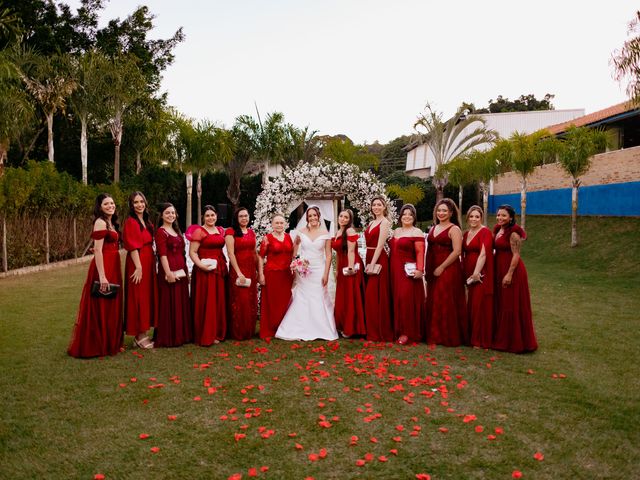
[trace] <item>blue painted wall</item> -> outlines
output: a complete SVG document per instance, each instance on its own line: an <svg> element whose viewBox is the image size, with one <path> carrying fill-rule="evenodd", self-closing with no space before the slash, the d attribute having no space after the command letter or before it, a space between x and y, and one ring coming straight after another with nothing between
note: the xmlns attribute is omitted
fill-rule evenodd
<svg viewBox="0 0 640 480"><path fill-rule="evenodd" d="M580 187L578 195L578 215L617 216L640 216L640 181L623 183ZM545 215L571 215L571 188L527 192L527 213ZM489 197L489 213L495 213L498 206L502 204L510 204L520 215L520 193L495 195Z"/></svg>

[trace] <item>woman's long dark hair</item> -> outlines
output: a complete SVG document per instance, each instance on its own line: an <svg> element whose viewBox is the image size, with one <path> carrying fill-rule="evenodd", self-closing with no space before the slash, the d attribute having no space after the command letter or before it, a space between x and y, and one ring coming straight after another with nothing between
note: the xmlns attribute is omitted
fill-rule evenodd
<svg viewBox="0 0 640 480"><path fill-rule="evenodd" d="M460 213L456 204L452 199L444 198L439 201L435 205L433 213L434 223L436 225L440 223L437 217L437 208L441 205L446 205L448 209L451 213L451 217L450 221L461 229Z"/></svg>
<svg viewBox="0 0 640 480"><path fill-rule="evenodd" d="M510 205L508 204L504 204L500 206L499 206L496 212L500 210L505 210L509 214L510 220L508 227L513 227L516 223L515 215L516 215L515 209Z"/></svg>
<svg viewBox="0 0 640 480"><path fill-rule="evenodd" d="M339 213L347 213L349 216L349 223L343 227L341 248L343 252L348 252L348 236L347 232L349 228L353 227L354 217L354 212L350 209L344 209Z"/></svg>
<svg viewBox="0 0 640 480"><path fill-rule="evenodd" d="M232 227L234 231L234 237L243 237L244 235L241 228L239 224L238 217L240 212L243 211L247 211L249 214L249 210L245 207L239 207L234 213L234 215L232 221Z"/></svg>
<svg viewBox="0 0 640 480"><path fill-rule="evenodd" d="M119 230L118 218L115 212L111 217L110 222L107 217L102 210L102 203L104 199L109 198L113 199L112 195L106 193L102 193L97 196L95 201L93 213L94 217L94 223L99 218L103 220L107 223L107 229L109 229L109 225L111 225L112 229L118 232Z"/></svg>
<svg viewBox="0 0 640 480"><path fill-rule="evenodd" d="M162 216L165 210L171 207L175 209L174 204L167 202L160 204L158 209L159 213L159 216L157 224L157 228L163 227L163 221ZM180 235L182 235L178 222L178 214L176 210L176 218L172 224L172 228Z"/></svg>
<svg viewBox="0 0 640 480"><path fill-rule="evenodd" d="M129 209L129 217L134 218L138 222L140 226L140 230L142 231L146 228L153 237L153 226L149 218L148 208L148 204L147 200L145 196L141 191L135 191L130 194L128 201ZM135 211L133 204L136 196L141 196L145 204L145 209L143 213L143 221L140 221L139 217Z"/></svg>

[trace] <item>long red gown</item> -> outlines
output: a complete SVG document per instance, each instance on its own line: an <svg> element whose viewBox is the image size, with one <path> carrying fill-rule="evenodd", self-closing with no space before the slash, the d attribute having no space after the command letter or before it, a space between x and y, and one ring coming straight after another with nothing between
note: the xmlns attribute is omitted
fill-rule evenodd
<svg viewBox="0 0 640 480"><path fill-rule="evenodd" d="M122 288L118 289L116 298L100 298L91 296L91 289L94 281L99 281L99 276L94 257L90 264L86 280L83 288L76 321L68 351L69 355L79 358L85 358L117 354L121 349L123 341ZM95 240L104 239L102 250L104 269L106 278L109 283L122 285L121 265L118 244L118 232L111 230L92 231L91 238Z"/></svg>
<svg viewBox="0 0 640 480"><path fill-rule="evenodd" d="M482 227L468 244L467 242L469 231L465 232L463 236L463 268L465 281L473 274L483 246L485 250L486 258L484 265L481 271L482 277L482 283L476 283L467 286L467 321L470 326L470 345L484 348L491 348L493 339L494 305L493 293L494 281L493 237L491 232L487 227Z"/></svg>
<svg viewBox="0 0 640 480"><path fill-rule="evenodd" d="M521 258L512 276L511 286L502 287L502 280L508 271L513 256L510 244L510 237L513 232L518 233L522 239L526 239L526 234L520 226L515 225L504 230L504 235L497 235L499 228L494 229L496 236L494 241L495 257L495 282L494 286L495 298L495 329L493 343L493 349L517 353L521 353L535 351L538 346L533 326L528 277L524 264Z"/></svg>
<svg viewBox="0 0 640 480"><path fill-rule="evenodd" d="M448 234L453 225L434 236L435 227L428 233L428 243L426 259L427 295L427 333L426 338L428 343L449 346L457 346L468 343L468 331L466 305L461 261L457 259L443 271L441 275L437 277L433 275L434 270L446 260L453 250L453 244Z"/></svg>
<svg viewBox="0 0 640 480"><path fill-rule="evenodd" d="M425 318L425 291L423 278L417 279L407 276L405 270L405 263L416 263L417 270L424 271L425 240L423 236L392 238L390 242L391 246L391 255L390 264L393 306L394 332L396 339L406 335L408 342L420 342L424 340L425 332L424 322Z"/></svg>
<svg viewBox="0 0 640 480"><path fill-rule="evenodd" d="M364 265L356 248L354 253L355 257L354 266L359 264L359 269L355 275L344 276L342 269L348 267L348 252L344 252L342 246L342 236L332 239L331 245L337 254L337 275L334 314L337 330L347 337L358 335L362 336L366 335L364 307ZM359 235L347 236L348 242L358 242Z"/></svg>
<svg viewBox="0 0 640 480"><path fill-rule="evenodd" d="M260 338L270 338L274 336L288 308L292 294L293 274L290 269L293 252L293 242L289 234L285 233L282 242L271 234L267 234L260 247L260 257L267 259L264 268L265 285L261 288L260 321Z"/></svg>
<svg viewBox="0 0 640 480"><path fill-rule="evenodd" d="M156 328L154 332L154 347L170 347L179 346L193 341L193 331L191 311L187 278L182 278L172 284L166 281L164 269L159 261L158 270L158 300L156 316ZM183 270L188 273L185 256L185 243L182 235L172 236L162 226L155 233L156 249L159 260L161 256L166 256L171 271Z"/></svg>
<svg viewBox="0 0 640 480"><path fill-rule="evenodd" d="M125 267L125 307L124 314L126 333L133 336L145 333L154 325L154 310L156 303L157 287L156 260L153 248L153 237L149 229L143 228L135 218L130 217L124 222L123 233L123 245L127 252ZM135 270L135 265L131 257L131 252L138 250L142 271L142 278L139 284L133 284L131 277Z"/></svg>
<svg viewBox="0 0 640 480"><path fill-rule="evenodd" d="M374 341L394 341L394 336L391 301L391 293L389 269L389 257L384 249L376 262L382 266L380 274L365 275L366 280L365 291L365 313L367 340ZM372 260L377 246L380 233L380 223L371 229L371 224L364 231L367 248L366 261L368 265Z"/></svg>
<svg viewBox="0 0 640 480"><path fill-rule="evenodd" d="M245 277L251 279L251 285L247 287L240 287L236 285L237 275L234 269L230 266L229 283L228 331L228 337L237 340L244 340L252 338L255 334L257 319L257 277L256 246L256 238L254 232L250 229L241 237L235 237L233 228L228 228L224 235L233 237L234 243L234 252L239 269Z"/></svg>
<svg viewBox="0 0 640 480"><path fill-rule="evenodd" d="M209 346L225 339L227 327L226 280L228 273L223 248L225 246L224 231L223 227L216 227L217 233L210 234L206 229L198 225L192 225L185 234L190 241L196 241L200 243L197 253L200 259L217 259L217 267L210 271L205 271L194 265L191 280L191 293L194 330L194 343L203 346Z"/></svg>

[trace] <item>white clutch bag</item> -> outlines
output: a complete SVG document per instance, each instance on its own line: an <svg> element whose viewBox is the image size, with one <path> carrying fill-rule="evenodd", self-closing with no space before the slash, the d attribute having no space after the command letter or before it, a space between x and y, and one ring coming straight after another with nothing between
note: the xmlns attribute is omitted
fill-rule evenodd
<svg viewBox="0 0 640 480"><path fill-rule="evenodd" d="M246 288L251 286L251 279L249 278L245 278L245 282L244 283L240 282L240 278L237 278L235 284L236 286L240 287L244 287Z"/></svg>
<svg viewBox="0 0 640 480"><path fill-rule="evenodd" d="M186 273L183 268L179 270L171 272L173 273L173 274L176 278L177 279L185 278L186 277Z"/></svg>
<svg viewBox="0 0 640 480"><path fill-rule="evenodd" d="M213 270L217 268L218 260L217 262L217 259L204 258L206 259L201 259L201 263L209 267L209 270Z"/></svg>
<svg viewBox="0 0 640 480"><path fill-rule="evenodd" d="M410 262L408 262L404 264L404 268L405 274L409 277L414 277L414 272L415 272L417 268L416 263Z"/></svg>
<svg viewBox="0 0 640 480"><path fill-rule="evenodd" d="M351 270L347 267L344 267L342 270L343 275L345 276L349 276L354 274L360 270L360 264L358 263L356 263L353 268L353 270Z"/></svg>

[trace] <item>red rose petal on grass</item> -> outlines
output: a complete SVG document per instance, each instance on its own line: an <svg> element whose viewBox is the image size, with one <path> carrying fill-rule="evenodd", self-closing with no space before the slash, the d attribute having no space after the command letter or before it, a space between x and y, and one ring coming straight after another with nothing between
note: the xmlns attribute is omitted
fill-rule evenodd
<svg viewBox="0 0 640 480"><path fill-rule="evenodd" d="M398 436L391 438L396 442L402 442L402 437Z"/></svg>
<svg viewBox="0 0 640 480"><path fill-rule="evenodd" d="M311 452L308 456L309 461L314 462L318 460L319 458L318 454L312 453Z"/></svg>
<svg viewBox="0 0 640 480"><path fill-rule="evenodd" d="M566 374L561 374L563 373L559 374L559 378L563 378L562 379L566 378Z"/></svg>
<svg viewBox="0 0 640 480"><path fill-rule="evenodd" d="M246 434L240 433L235 433L234 436L236 442L237 442L242 439L246 438Z"/></svg>
<svg viewBox="0 0 640 480"><path fill-rule="evenodd" d="M241 480L242 478L242 474L238 473L235 473L230 476L229 476L227 480Z"/></svg>
<svg viewBox="0 0 640 480"><path fill-rule="evenodd" d="M504 429L501 427L496 427L495 429L495 433L498 435L502 435L504 433Z"/></svg>
<svg viewBox="0 0 640 480"><path fill-rule="evenodd" d="M130 377L130 382L134 383L137 382L137 378L136 377L132 377L131 379Z"/></svg>
<svg viewBox="0 0 640 480"><path fill-rule="evenodd" d="M404 430L404 426L402 425L398 425L394 428L399 431L403 431Z"/></svg>
<svg viewBox="0 0 640 480"><path fill-rule="evenodd" d="M442 433L446 433L448 432L448 428L444 427L440 427L438 430Z"/></svg>
<svg viewBox="0 0 640 480"><path fill-rule="evenodd" d="M103 480L105 479L105 475L99 473L94 475L94 480Z"/></svg>
<svg viewBox="0 0 640 480"><path fill-rule="evenodd" d="M394 455L397 456L398 454L398 450L396 449L390 449L389 452Z"/></svg>
<svg viewBox="0 0 640 480"><path fill-rule="evenodd" d="M293 432L292 432L287 435L292 438L293 438L297 436L297 433Z"/></svg>
<svg viewBox="0 0 640 480"><path fill-rule="evenodd" d="M167 418L169 421L173 421L177 420L177 415L168 415Z"/></svg>
<svg viewBox="0 0 640 480"><path fill-rule="evenodd" d="M364 466L366 462L362 459L358 459L356 462L356 466L360 466L360 467Z"/></svg>
<svg viewBox="0 0 640 480"><path fill-rule="evenodd" d="M295 449L299 450L303 450L304 448L301 444L297 443L295 443Z"/></svg>
<svg viewBox="0 0 640 480"><path fill-rule="evenodd" d="M540 452L536 452L533 456L533 458L539 461L543 461L544 459L544 455Z"/></svg>
<svg viewBox="0 0 640 480"><path fill-rule="evenodd" d="M153 453L157 453L161 450L159 449L161 448L153 446L155 447L151 447L150 450Z"/></svg>
<svg viewBox="0 0 640 480"><path fill-rule="evenodd" d="M496 440L497 437L494 435L491 434L487 436L487 439L491 441Z"/></svg>
<svg viewBox="0 0 640 480"><path fill-rule="evenodd" d="M527 374L531 374L530 375L535 373L536 372L532 369L528 369L527 372Z"/></svg>
<svg viewBox="0 0 640 480"><path fill-rule="evenodd" d="M364 460L367 461L372 461L374 459L374 455L371 453L366 453L364 457Z"/></svg>
<svg viewBox="0 0 640 480"><path fill-rule="evenodd" d="M378 441L376 437L371 437L370 440L371 443L378 443Z"/></svg>
<svg viewBox="0 0 640 480"><path fill-rule="evenodd" d="M197 396L192 399L195 401L201 401L201 397L199 396Z"/></svg>
<svg viewBox="0 0 640 480"><path fill-rule="evenodd" d="M248 477L256 477L258 476L258 472L256 468L252 467L253 468L249 468L247 474Z"/></svg>
<svg viewBox="0 0 640 480"><path fill-rule="evenodd" d="M382 461L383 463L388 461L388 458L386 456L382 455L383 456L379 456L378 459L381 463Z"/></svg>
<svg viewBox="0 0 640 480"><path fill-rule="evenodd" d="M476 425L475 427L475 431L478 433L482 433L484 431L484 427L481 425Z"/></svg>
<svg viewBox="0 0 640 480"><path fill-rule="evenodd" d="M475 415L471 414L464 416L463 421L465 423L469 423L474 421L478 418Z"/></svg>
<svg viewBox="0 0 640 480"><path fill-rule="evenodd" d="M119 386L121 388L123 388L127 386L128 385L124 383L120 383Z"/></svg>
<svg viewBox="0 0 640 480"><path fill-rule="evenodd" d="M268 471L269 469L269 467L267 466L261 466L260 469L260 471L264 473Z"/></svg>
<svg viewBox="0 0 640 480"><path fill-rule="evenodd" d="M431 480L431 478L429 474L421 473L419 473L415 475L416 479L421 480Z"/></svg>
<svg viewBox="0 0 640 480"><path fill-rule="evenodd" d="M519 479L523 477L523 476L522 472L518 470L514 470L512 473L512 478L517 479Z"/></svg>
<svg viewBox="0 0 640 480"><path fill-rule="evenodd" d="M321 448L319 452L318 456L323 459L327 457L327 450L325 448Z"/></svg>

